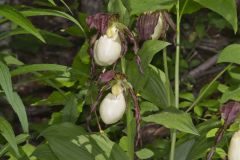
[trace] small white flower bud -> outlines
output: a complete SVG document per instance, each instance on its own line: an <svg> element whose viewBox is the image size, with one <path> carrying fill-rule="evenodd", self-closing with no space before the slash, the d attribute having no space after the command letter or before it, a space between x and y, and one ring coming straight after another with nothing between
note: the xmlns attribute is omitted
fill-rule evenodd
<svg viewBox="0 0 240 160"><path fill-rule="evenodd" d="M228 151L228 159L231 160L240 160L240 130L234 134L231 140L230 145Z"/></svg>
<svg viewBox="0 0 240 160"><path fill-rule="evenodd" d="M118 30L115 26L112 27L108 29L106 34L102 36L95 42L94 47L94 59L97 64L101 66L105 66L112 65L115 61L116 63L117 59L121 56L121 43L120 38L118 34Z"/></svg>
<svg viewBox="0 0 240 160"><path fill-rule="evenodd" d="M125 99L123 93L120 93L120 94L116 96L111 93L109 93L103 100L100 105L100 116L104 123L107 124L112 124L118 122L122 117L126 109L126 104Z"/></svg>

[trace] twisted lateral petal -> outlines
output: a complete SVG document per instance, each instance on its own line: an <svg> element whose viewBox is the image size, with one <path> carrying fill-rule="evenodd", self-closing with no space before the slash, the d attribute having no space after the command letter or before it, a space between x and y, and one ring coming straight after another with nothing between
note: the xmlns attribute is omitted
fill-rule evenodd
<svg viewBox="0 0 240 160"><path fill-rule="evenodd" d="M156 40L164 37L168 28L168 24L166 19L164 15L166 13L164 12L146 12L139 16L138 20L137 21L137 29L139 37L140 40L143 41L149 40L151 39Z"/></svg>
<svg viewBox="0 0 240 160"><path fill-rule="evenodd" d="M151 39L155 40L159 39L162 34L163 28L164 26L163 17L162 13L159 13L159 16L157 24L154 29L154 31L152 35L151 34Z"/></svg>

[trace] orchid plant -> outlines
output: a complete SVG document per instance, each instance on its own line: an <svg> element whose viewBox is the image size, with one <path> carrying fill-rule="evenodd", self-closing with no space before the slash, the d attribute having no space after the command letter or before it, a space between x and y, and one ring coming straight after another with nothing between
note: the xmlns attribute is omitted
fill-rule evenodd
<svg viewBox="0 0 240 160"><path fill-rule="evenodd" d="M235 35L239 35L238 28L238 20L239 0L102 0L103 10L92 13L83 13L84 7L84 1L77 1L35 0L16 5L10 1L0 5L0 76L1 100L11 107L11 116L6 115L3 106L0 110L0 159L21 160L131 160L139 159L160 160L208 160L219 159L240 160L240 123L239 119L240 111L240 94L239 90L240 74L239 68L240 60L240 46ZM49 64L30 64L30 58L21 60L14 53L21 55L33 52L40 53L44 52L45 59L50 58L45 53L60 51L65 58L54 56L54 60L58 58L63 61L70 56L64 53L73 52L75 56L71 65ZM39 86L44 86L49 93L36 97L37 90L29 97L22 93L23 90L34 90ZM47 117L36 116L30 112L47 109ZM55 24L57 28L46 27L42 24L46 20ZM215 55L208 60L204 60L211 56L201 52L202 48ZM212 49L211 38L215 38L217 50ZM223 48L219 47L219 39L225 42ZM31 89L23 88L33 82ZM205 82L199 81L196 77L204 78ZM227 39L222 37L227 34L232 34ZM35 16L41 16L41 24ZM58 26L59 18L64 25ZM213 66L217 66L214 71L209 70ZM206 71L210 77L203 76Z"/></svg>

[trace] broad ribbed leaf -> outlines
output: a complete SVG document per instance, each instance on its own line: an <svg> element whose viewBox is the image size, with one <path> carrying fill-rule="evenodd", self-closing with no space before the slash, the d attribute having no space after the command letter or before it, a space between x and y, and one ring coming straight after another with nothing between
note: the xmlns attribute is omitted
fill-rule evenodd
<svg viewBox="0 0 240 160"><path fill-rule="evenodd" d="M149 41L145 41L143 45L139 51L138 53L141 58L141 64L143 68L147 68L155 54L157 53L166 47L170 45L170 43L164 41L154 40L147 40Z"/></svg>
<svg viewBox="0 0 240 160"><path fill-rule="evenodd" d="M10 37L16 35L25 34L29 34L29 32L23 29L19 28L17 29L14 30L14 29L10 31L6 32L2 32L0 35L0 40L2 40Z"/></svg>
<svg viewBox="0 0 240 160"><path fill-rule="evenodd" d="M57 6L55 2L53 1L55 0L48 0L49 2L50 3L55 6Z"/></svg>
<svg viewBox="0 0 240 160"><path fill-rule="evenodd" d="M9 72L9 69L8 68L4 63L0 62L0 84L3 90L7 96L8 97L10 97L13 91L12 92L13 88L12 87L11 76Z"/></svg>
<svg viewBox="0 0 240 160"><path fill-rule="evenodd" d="M222 104L227 102L228 101L232 100L236 101L240 101L240 87L237 88L232 90L228 90L223 93L221 97L220 101Z"/></svg>
<svg viewBox="0 0 240 160"><path fill-rule="evenodd" d="M72 43L65 37L52 32L50 32L43 30L39 30L39 31L44 38L46 39L46 43L49 45L58 46L68 47L72 47L73 45L73 43Z"/></svg>
<svg viewBox="0 0 240 160"><path fill-rule="evenodd" d="M144 72L143 74L140 73L138 67L135 62L132 61L127 63L127 70L126 70L128 77L128 79L134 87L134 89L138 91L142 89L143 86L146 82L147 77L148 79L148 68L150 63L151 63L153 56L163 49L170 44L167 42L156 40L149 40L145 42L140 50L139 49L138 55L140 56L141 60L141 66Z"/></svg>
<svg viewBox="0 0 240 160"><path fill-rule="evenodd" d="M165 83L161 77L161 70L160 70L155 67L150 65L149 67L149 71L147 77L146 83L145 84L140 91L141 96L145 99L153 103L159 107L164 108L171 106L174 106L174 102L170 100L170 105L167 99L167 88ZM171 91L170 94L171 98L173 98L173 95Z"/></svg>
<svg viewBox="0 0 240 160"><path fill-rule="evenodd" d="M136 152L137 157L140 159L147 159L151 158L154 154L154 152L149 149L145 148L142 149Z"/></svg>
<svg viewBox="0 0 240 160"><path fill-rule="evenodd" d="M145 115L143 114L148 113L159 111L159 109L156 105L152 103L147 101L143 101L140 105L140 109L141 115Z"/></svg>
<svg viewBox="0 0 240 160"><path fill-rule="evenodd" d="M131 15L138 14L148 11L153 11L165 9L171 9L176 2L176 0L130 0L130 2L128 2L130 6L131 11Z"/></svg>
<svg viewBox="0 0 240 160"><path fill-rule="evenodd" d="M188 155L192 148L195 142L195 140L193 139L191 140L189 140L184 143L180 145L176 148L175 157L178 157L178 160L190 160L186 158L188 157Z"/></svg>
<svg viewBox="0 0 240 160"><path fill-rule="evenodd" d="M11 76L8 68L4 63L0 62L0 84L4 92L9 103L10 104L17 115L19 119L21 124L24 131L24 132L28 132L28 123L26 111L22 101L18 94L15 92L13 90L11 82Z"/></svg>
<svg viewBox="0 0 240 160"><path fill-rule="evenodd" d="M42 99L38 101L33 103L33 104L30 105L33 106L50 106L63 105L65 104L67 99L65 98L70 94L69 92L65 94L63 94L57 91L53 91L46 99Z"/></svg>
<svg viewBox="0 0 240 160"><path fill-rule="evenodd" d="M141 94L143 98L153 103L159 107L163 108L166 107L170 106L173 104L168 104L167 91L167 89L171 87L166 87L167 84L165 79L165 83L162 78L164 74L164 73L160 71L160 70L153 66L149 65L151 63L152 59L156 54L170 44L167 42L156 40L149 40L144 43L142 47L139 51L138 53L141 59L141 66L143 69L144 73L142 75L139 71L138 67L135 62L129 61L128 60L127 67L127 71L128 80L133 86L135 90ZM171 97L173 97L172 94Z"/></svg>
<svg viewBox="0 0 240 160"><path fill-rule="evenodd" d="M70 123L64 123L50 127L44 131L41 135L46 138L51 149L56 156L60 160L65 160L69 159L74 160L79 160L79 158L86 160L94 160L92 159L101 160L110 160L108 159L115 160L127 160L128 158L125 153L118 145L111 141L105 136L93 134L94 135L88 135L81 127L74 125Z"/></svg>
<svg viewBox="0 0 240 160"><path fill-rule="evenodd" d="M34 65L29 65L21 66L18 68L12 71L11 70L11 75L13 76L29 73L40 71L56 71L63 72L67 71L67 67L62 65L54 64L32 64Z"/></svg>
<svg viewBox="0 0 240 160"><path fill-rule="evenodd" d="M67 13L56 10L46 9L28 9L30 10L22 11L22 13L23 15L28 16L54 16L61 17L67 19L71 21L75 24L81 29L85 36L86 36L86 34L82 26L75 18L68 14Z"/></svg>
<svg viewBox="0 0 240 160"><path fill-rule="evenodd" d="M18 144L20 144L24 142L28 139L29 135L27 134L21 134L15 137L17 145ZM10 150L11 150L11 146L10 143L7 143L7 144L2 147L1 146L0 153L0 157L1 157L7 152Z"/></svg>
<svg viewBox="0 0 240 160"><path fill-rule="evenodd" d="M206 159L206 154L209 150L210 147L214 145L214 139L212 138L207 138L207 134L210 133L208 132L214 128L219 128L221 123L219 120L208 120L198 125L197 128L200 134L200 136L185 134L185 135L181 137L181 141L179 141L179 145L178 143L176 147L175 157L178 157L178 160L191 160Z"/></svg>
<svg viewBox="0 0 240 160"><path fill-rule="evenodd" d="M123 0L110 0L108 4L108 11L112 13L116 13L120 15L120 21L127 25L129 24L130 18L128 10L127 10L122 1Z"/></svg>
<svg viewBox="0 0 240 160"><path fill-rule="evenodd" d="M71 142L71 139L67 138L59 137L50 137L52 138L47 138L49 144L51 149L59 160L65 160L69 159L74 160L79 160L79 157L81 157L81 159L88 160L92 160L94 159L92 155L83 148L78 147L78 146ZM76 136L75 138L77 138Z"/></svg>
<svg viewBox="0 0 240 160"><path fill-rule="evenodd" d="M77 137L85 133L83 129L74 125L70 123L64 123L50 127L40 134L46 138L51 149L56 156L59 160L65 160L69 159L74 160L79 160L79 156L80 157L85 160L91 160L94 158L93 157L86 149L82 147L78 147L77 145L72 142L77 139L79 138Z"/></svg>
<svg viewBox="0 0 240 160"><path fill-rule="evenodd" d="M207 8L219 14L224 18L231 24L233 28L235 33L237 32L238 28L237 9L236 4L236 0L194 0L194 1Z"/></svg>
<svg viewBox="0 0 240 160"><path fill-rule="evenodd" d="M71 95L67 97L65 106L62 111L62 117L64 122L70 122L75 123L78 117L77 105L78 105L76 96L75 95Z"/></svg>
<svg viewBox="0 0 240 160"><path fill-rule="evenodd" d="M16 56L8 55L3 55L3 57L2 57L6 64L9 65L14 65L18 66L23 65L23 62L22 62L15 57ZM2 54L1 52L0 54Z"/></svg>
<svg viewBox="0 0 240 160"><path fill-rule="evenodd" d="M25 107L19 95L17 94L19 93L13 92L12 91L11 96L7 97L8 101L11 105L13 108L13 109L17 114L22 125L24 132L26 132L27 133L29 128L28 127L28 120Z"/></svg>
<svg viewBox="0 0 240 160"><path fill-rule="evenodd" d="M170 109L172 110L167 110L160 113L151 115L147 117L143 117L143 120L146 122L152 122L163 125L168 128L172 129L176 129L180 131L197 135L199 135L198 131L193 124L192 120L190 115L186 113L175 109Z"/></svg>
<svg viewBox="0 0 240 160"><path fill-rule="evenodd" d="M0 117L0 134L4 137L11 147L15 152L19 157L19 153L18 149L15 135L13 130L10 124L2 117Z"/></svg>
<svg viewBox="0 0 240 160"><path fill-rule="evenodd" d="M61 46L68 47L72 47L73 45L69 40L64 37L54 33L43 30L39 30L40 34L44 37L45 40L48 45ZM4 32L0 34L0 40L8 38L12 36L24 34L30 34L29 32L24 30L25 29L19 28L11 30L10 31Z"/></svg>
<svg viewBox="0 0 240 160"><path fill-rule="evenodd" d="M66 4L64 0L60 0L61 3L67 8L69 12L73 15L73 12L72 12L70 7Z"/></svg>
<svg viewBox="0 0 240 160"><path fill-rule="evenodd" d="M199 3L196 2L191 0L192 1L187 0L181 0L180 3L180 11L184 13L182 14L191 14L200 10L202 7ZM187 3L185 2L187 1Z"/></svg>
<svg viewBox="0 0 240 160"><path fill-rule="evenodd" d="M129 159L123 150L115 143L110 140L109 140L107 136L103 135L102 135L93 134L89 136L90 142L93 148L97 151L97 150L102 152L96 152L96 155L100 154L105 155L105 158L102 157L101 159L106 160L118 160ZM100 158L98 159L100 160Z"/></svg>
<svg viewBox="0 0 240 160"><path fill-rule="evenodd" d="M12 7L5 5L0 5L0 16L2 16L18 25L23 28L27 31L35 36L43 42L45 42L44 38L41 35L37 29L33 26L31 22L27 19L19 12Z"/></svg>
<svg viewBox="0 0 240 160"><path fill-rule="evenodd" d="M230 45L223 49L223 50L220 54L218 59L218 63L224 62L233 63L240 64L240 44L232 44Z"/></svg>
<svg viewBox="0 0 240 160"><path fill-rule="evenodd" d="M41 144L43 145L39 145L33 153L33 156L37 157L38 160L59 160L54 154L49 145L47 144Z"/></svg>

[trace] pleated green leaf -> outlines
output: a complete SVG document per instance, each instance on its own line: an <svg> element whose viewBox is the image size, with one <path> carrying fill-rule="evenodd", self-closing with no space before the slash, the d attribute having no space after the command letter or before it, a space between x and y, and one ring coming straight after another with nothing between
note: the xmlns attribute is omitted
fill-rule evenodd
<svg viewBox="0 0 240 160"><path fill-rule="evenodd" d="M17 115L19 119L23 129L23 131L27 133L28 131L28 123L27 116L26 112L25 107L21 99L17 93L13 91L11 80L11 76L8 68L4 63L0 62L0 83L1 87L3 90L9 103L10 104Z"/></svg>
<svg viewBox="0 0 240 160"><path fill-rule="evenodd" d="M38 29L36 29L28 19L21 13L16 10L12 7L7 5L0 5L0 16L2 16L16 24L23 28L27 31L35 36L40 40L43 42L45 42L44 38L42 36L39 32Z"/></svg>
<svg viewBox="0 0 240 160"><path fill-rule="evenodd" d="M17 145L16 138L13 130L11 126L8 121L7 121L2 117L0 117L0 134L4 137L11 147L19 157L19 151Z"/></svg>

